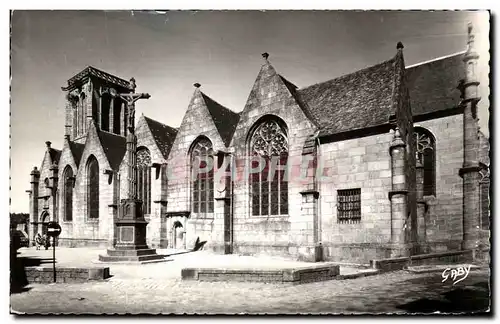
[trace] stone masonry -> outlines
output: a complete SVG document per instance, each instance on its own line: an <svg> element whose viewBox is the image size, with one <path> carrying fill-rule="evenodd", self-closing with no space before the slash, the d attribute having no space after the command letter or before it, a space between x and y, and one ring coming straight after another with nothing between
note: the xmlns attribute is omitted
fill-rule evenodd
<svg viewBox="0 0 500 324"><path fill-rule="evenodd" d="M403 57L403 45L399 42L394 58L363 70L301 89L280 75L271 64L267 53L242 111L238 113L222 106L203 92L197 82L180 127L174 128L141 115L136 124L137 149L148 149L151 159L150 172L151 210L147 215L146 243L153 248L192 249L197 241L205 242L204 248L223 253L248 254L266 254L307 261L337 261L367 263L371 260L401 257L427 252L438 252L476 249L479 237L479 168L489 168L478 161L479 140L476 111L479 96L473 66L479 58L475 52L470 29L467 55L446 57L406 69ZM64 90L67 96L64 142L61 151L52 148L49 141L41 166L31 172L29 238L44 231L42 221L57 220L63 228L58 245L112 247L116 240L115 225L120 201L127 196L125 181L125 144L127 113L122 102L108 98L113 91L125 92L129 82L89 66L70 80ZM249 178L251 141L258 127L269 120L281 128L288 156L287 212L279 215L254 216L252 210L252 192ZM191 151L201 138L210 140L215 175L213 194L213 211L205 213L194 212L193 205ZM435 150L435 195L423 196L423 165L417 164L413 136L415 126L432 133ZM339 222L339 190L360 189L360 219ZM99 218L88 219L88 160L95 158L99 166ZM74 177L72 221L65 219L64 202L65 168L71 168Z"/></svg>

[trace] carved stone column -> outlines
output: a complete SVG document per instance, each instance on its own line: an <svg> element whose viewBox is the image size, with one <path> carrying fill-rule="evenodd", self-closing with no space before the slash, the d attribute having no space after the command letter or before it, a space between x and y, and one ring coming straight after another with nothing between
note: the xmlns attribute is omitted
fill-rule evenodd
<svg viewBox="0 0 500 324"><path fill-rule="evenodd" d="M426 253L428 250L426 244L427 241L426 236L426 211L427 207L424 198L424 167L422 162L420 158L417 158L416 163L416 188L417 210L417 227L418 241L420 248L420 252Z"/></svg>
<svg viewBox="0 0 500 324"><path fill-rule="evenodd" d="M217 160L214 164L214 168L217 167L214 173L215 175L215 180L214 184L215 193L214 197L215 201L214 216L214 225L213 242L209 242L213 250L227 254L233 254L233 248L232 211L231 209L232 197L232 177L231 173L232 163L232 155L227 152L219 152L217 156Z"/></svg>
<svg viewBox="0 0 500 324"><path fill-rule="evenodd" d="M468 25L468 49L463 58L466 77L463 83L459 87L462 93L462 103L464 107L463 123L464 157L463 167L460 169L459 174L463 180L463 234L462 249L466 250L473 249L477 249L479 244L479 235L480 197L479 182L480 176L479 172L481 169L478 158L479 144L477 118L477 104L480 99L478 92L479 80L476 72L479 56L475 50L474 45L474 36L472 33L472 25Z"/></svg>
<svg viewBox="0 0 500 324"><path fill-rule="evenodd" d="M392 189L389 193L389 198L391 202L391 242L393 246L391 257L406 256L410 255L406 240L408 236L407 233L409 224L407 224L408 218L408 194L406 176L406 145L401 136L399 128L396 128L390 148L392 176Z"/></svg>
<svg viewBox="0 0 500 324"><path fill-rule="evenodd" d="M31 183L30 203L29 228L29 233L28 233L30 241L30 245L34 245L34 239L37 232L38 213L39 185L40 173L35 166L30 174L31 178L30 184Z"/></svg>

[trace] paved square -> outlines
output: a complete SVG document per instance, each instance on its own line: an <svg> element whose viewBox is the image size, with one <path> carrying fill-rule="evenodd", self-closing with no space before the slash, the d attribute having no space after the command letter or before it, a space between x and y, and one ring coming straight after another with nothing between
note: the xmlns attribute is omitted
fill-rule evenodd
<svg viewBox="0 0 500 324"><path fill-rule="evenodd" d="M16 312L45 314L52 313L108 313L131 314L146 313L181 314L185 313L208 314L262 313L273 314L319 313L408 312L424 311L459 312L476 311L487 308L489 304L489 269L479 269L472 271L468 277L454 286L451 281L442 283L441 273L428 273L418 274L401 271L347 280L336 280L293 286L285 286L273 284L181 281L180 270L187 266L225 264L231 263L240 265L257 260L280 263L288 261L278 259L214 255L200 250L200 252L171 255L168 262L139 265L110 265L112 277L106 281L80 284L32 284L27 286L23 292L11 294L11 309ZM60 264L82 264L96 259L101 250L93 249L61 249L57 252ZM22 248L20 256L31 256L48 257L49 251L37 251ZM170 251L158 251L164 255Z"/></svg>

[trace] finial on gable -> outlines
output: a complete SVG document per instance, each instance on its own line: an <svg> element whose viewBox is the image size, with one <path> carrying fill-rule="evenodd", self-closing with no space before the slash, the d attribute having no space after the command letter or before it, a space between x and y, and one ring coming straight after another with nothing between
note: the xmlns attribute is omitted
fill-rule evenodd
<svg viewBox="0 0 500 324"><path fill-rule="evenodd" d="M267 61L269 56L270 55L266 52L262 54L262 57L265 58L263 59Z"/></svg>
<svg viewBox="0 0 500 324"><path fill-rule="evenodd" d="M51 146L51 142L50 141L46 141L45 143L48 149L49 148L50 150Z"/></svg>
<svg viewBox="0 0 500 324"><path fill-rule="evenodd" d="M397 44L397 50L402 50L404 47L403 43L399 41Z"/></svg>
<svg viewBox="0 0 500 324"><path fill-rule="evenodd" d="M200 88L201 86L201 84L199 83L195 83L193 84L195 88Z"/></svg>
<svg viewBox="0 0 500 324"><path fill-rule="evenodd" d="M474 47L474 41L473 26L471 22L468 22L468 38L467 42L468 46L468 51L471 52L473 51Z"/></svg>

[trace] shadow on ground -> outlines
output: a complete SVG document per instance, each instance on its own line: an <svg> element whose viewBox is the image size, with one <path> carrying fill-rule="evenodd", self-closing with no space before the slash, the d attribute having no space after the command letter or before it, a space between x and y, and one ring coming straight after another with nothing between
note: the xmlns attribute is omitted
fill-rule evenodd
<svg viewBox="0 0 500 324"><path fill-rule="evenodd" d="M22 257L18 256L19 252L15 251L11 251L10 260L10 293L13 294L25 292L30 290L30 287L26 287L29 283L27 279L26 271L26 267L30 267L39 266L46 263L53 263L52 258L44 258Z"/></svg>
<svg viewBox="0 0 500 324"><path fill-rule="evenodd" d="M397 308L413 313L432 313L436 312L447 313L484 313L490 308L490 294L488 282L479 282L471 286L456 288L442 294L440 299L432 299L424 298L401 305L397 306Z"/></svg>

